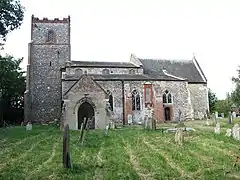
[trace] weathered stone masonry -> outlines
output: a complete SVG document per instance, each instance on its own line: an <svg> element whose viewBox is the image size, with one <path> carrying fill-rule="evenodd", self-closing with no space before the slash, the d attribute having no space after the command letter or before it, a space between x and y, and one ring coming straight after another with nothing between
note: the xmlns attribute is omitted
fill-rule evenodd
<svg viewBox="0 0 240 180"><path fill-rule="evenodd" d="M141 59L131 54L130 62L107 62L71 61L71 55L70 32L70 17L61 20L57 19L53 20L43 19L32 17L32 29L31 33L32 41L29 45L29 61L27 69L27 89L25 93L25 120L40 122L51 121L55 119L62 119L63 123L68 123L71 129L78 129L83 117L94 118L94 128L105 128L106 111L105 108L108 100L113 109L113 114L112 119L128 124L128 117L132 119L134 123L142 123L149 107L152 109L154 118L160 121L170 121L177 120L179 111L182 112L182 119L202 119L208 108L207 81L196 59L182 61L166 60Z"/></svg>

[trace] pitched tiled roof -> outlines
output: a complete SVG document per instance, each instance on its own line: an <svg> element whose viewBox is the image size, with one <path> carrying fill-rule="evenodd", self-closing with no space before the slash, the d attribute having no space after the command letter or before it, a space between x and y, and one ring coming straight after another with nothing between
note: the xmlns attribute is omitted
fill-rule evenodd
<svg viewBox="0 0 240 180"><path fill-rule="evenodd" d="M144 74L109 74L105 75L101 74L88 74L95 80L129 80L136 80L134 81L143 80L147 80L145 81L151 80L155 80L172 81L178 81L180 80L173 77L170 77L163 74L164 75L153 75L155 76ZM78 77L74 75L69 75L65 77L65 79L66 81L71 80L75 80L79 79L79 75Z"/></svg>
<svg viewBox="0 0 240 180"><path fill-rule="evenodd" d="M184 60L180 61L176 60L171 60L157 59L159 60L151 59L138 59L143 65L144 73L148 74L149 75L164 74L162 70L166 70L169 74L176 76L180 78L184 78L188 80L188 82L197 83L206 83L205 80L205 76L200 74L200 71L202 74L201 68L197 66L199 65L194 63L194 60Z"/></svg>
<svg viewBox="0 0 240 180"><path fill-rule="evenodd" d="M123 67L121 68L135 68L139 67L129 62L110 62L94 61L70 61L72 62L72 66L89 67L106 67L119 68Z"/></svg>

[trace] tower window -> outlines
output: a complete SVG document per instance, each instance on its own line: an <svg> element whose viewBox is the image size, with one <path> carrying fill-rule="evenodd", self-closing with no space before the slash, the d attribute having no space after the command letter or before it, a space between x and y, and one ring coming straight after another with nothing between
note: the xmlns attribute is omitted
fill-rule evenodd
<svg viewBox="0 0 240 180"><path fill-rule="evenodd" d="M54 40L54 31L53 30L49 30L47 34L47 42L53 42Z"/></svg>
<svg viewBox="0 0 240 180"><path fill-rule="evenodd" d="M52 64L50 60L50 62L50 67Z"/></svg>

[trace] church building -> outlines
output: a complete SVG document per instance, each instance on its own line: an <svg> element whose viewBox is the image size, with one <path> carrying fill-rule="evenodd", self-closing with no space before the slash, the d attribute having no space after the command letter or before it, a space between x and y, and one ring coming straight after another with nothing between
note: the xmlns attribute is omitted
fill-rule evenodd
<svg viewBox="0 0 240 180"><path fill-rule="evenodd" d="M29 54L27 70L27 82L25 96L25 121L40 122L48 122L59 118L65 124L69 124L70 129L79 129L84 117L93 119L91 128L101 129L105 128L106 108L107 101L109 103L113 120L127 124L131 121L133 123L143 123L146 113L160 122L169 122L178 120L180 111L182 120L191 119L202 119L205 115L207 110L209 110L207 80L195 57L189 60L144 59L131 54L128 62L110 62L88 61L79 61L71 59L70 25L70 17L62 19L57 19L50 20L46 18L40 19L36 17L32 16L31 25L31 41L29 44Z"/></svg>

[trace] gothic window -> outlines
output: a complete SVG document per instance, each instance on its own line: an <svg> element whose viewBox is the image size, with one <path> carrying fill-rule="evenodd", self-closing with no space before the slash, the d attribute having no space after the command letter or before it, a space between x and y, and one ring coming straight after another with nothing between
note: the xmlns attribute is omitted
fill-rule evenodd
<svg viewBox="0 0 240 180"><path fill-rule="evenodd" d="M140 102L141 100L139 93L138 94L137 90L134 90L132 93L132 108L133 112L135 110L141 110Z"/></svg>
<svg viewBox="0 0 240 180"><path fill-rule="evenodd" d="M167 103L167 98L165 92L163 95L163 103Z"/></svg>
<svg viewBox="0 0 240 180"><path fill-rule="evenodd" d="M102 74L110 74L110 73L109 69L103 69L102 72Z"/></svg>
<svg viewBox="0 0 240 180"><path fill-rule="evenodd" d="M47 41L49 42L53 42L54 40L54 31L53 30L49 30L47 36Z"/></svg>
<svg viewBox="0 0 240 180"><path fill-rule="evenodd" d="M163 103L172 103L172 95L168 92L170 91L166 90L163 95Z"/></svg>
<svg viewBox="0 0 240 180"><path fill-rule="evenodd" d="M129 72L129 74L135 74L135 70L134 69L130 69Z"/></svg>
<svg viewBox="0 0 240 180"><path fill-rule="evenodd" d="M108 90L107 89L108 97L109 100L108 101L110 105L111 111L113 111L113 98L112 93Z"/></svg>

